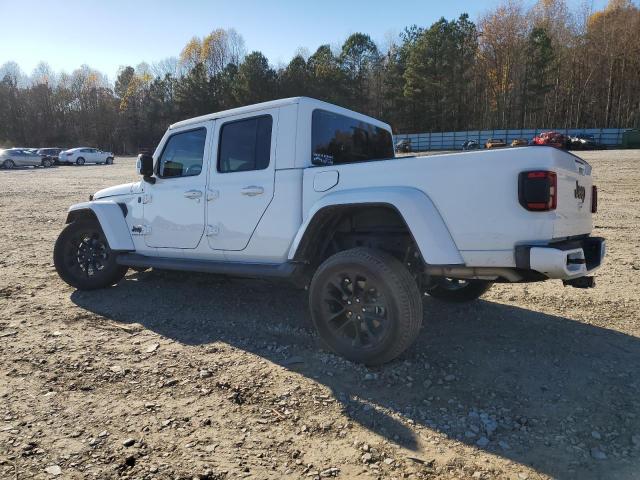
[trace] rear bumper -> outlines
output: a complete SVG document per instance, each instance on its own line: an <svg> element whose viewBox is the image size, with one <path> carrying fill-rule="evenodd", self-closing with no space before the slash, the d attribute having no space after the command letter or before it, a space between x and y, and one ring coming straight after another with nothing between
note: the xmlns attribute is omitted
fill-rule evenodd
<svg viewBox="0 0 640 480"><path fill-rule="evenodd" d="M578 239L569 240L543 245L522 245L516 247L516 266L521 269L538 271L549 278L567 280L585 276L596 270L601 264L604 258L606 250L605 240L600 237L586 237Z"/></svg>

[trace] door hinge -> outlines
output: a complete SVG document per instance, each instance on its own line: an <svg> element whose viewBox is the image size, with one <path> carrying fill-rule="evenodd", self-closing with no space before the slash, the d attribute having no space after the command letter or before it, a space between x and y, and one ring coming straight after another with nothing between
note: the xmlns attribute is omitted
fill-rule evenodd
<svg viewBox="0 0 640 480"><path fill-rule="evenodd" d="M151 233L151 227L147 225L133 225L131 229L131 234L134 235L147 235Z"/></svg>
<svg viewBox="0 0 640 480"><path fill-rule="evenodd" d="M142 203L145 204L151 203L152 199L152 196L149 194L143 194L142 197Z"/></svg>
<svg viewBox="0 0 640 480"><path fill-rule="evenodd" d="M218 199L219 197L219 191L217 190L207 190L206 196L206 200L208 201L212 201Z"/></svg>
<svg viewBox="0 0 640 480"><path fill-rule="evenodd" d="M219 234L220 230L219 226L217 225L208 225L206 228L206 236L214 236Z"/></svg>

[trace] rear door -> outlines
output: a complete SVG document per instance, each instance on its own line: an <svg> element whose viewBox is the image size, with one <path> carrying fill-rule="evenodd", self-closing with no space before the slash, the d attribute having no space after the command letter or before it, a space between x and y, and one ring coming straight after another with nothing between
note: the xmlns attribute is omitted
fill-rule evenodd
<svg viewBox="0 0 640 480"><path fill-rule="evenodd" d="M31 152L27 152L27 161L28 161L30 165L35 166L41 165L42 159L42 157L36 153Z"/></svg>
<svg viewBox="0 0 640 480"><path fill-rule="evenodd" d="M274 195L275 159L275 143L278 120L278 109L269 109L258 112L224 118L216 122L216 136L214 142L217 146L210 171L209 190L207 194L207 234L209 245L212 249L237 251L244 250Z"/></svg>

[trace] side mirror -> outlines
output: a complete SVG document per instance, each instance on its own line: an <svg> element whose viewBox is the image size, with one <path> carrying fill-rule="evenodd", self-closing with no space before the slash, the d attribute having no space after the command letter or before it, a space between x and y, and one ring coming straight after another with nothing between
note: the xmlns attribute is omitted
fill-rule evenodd
<svg viewBox="0 0 640 480"><path fill-rule="evenodd" d="M139 174L142 175L144 180L150 183L155 183L155 179L156 178L152 177L153 173L153 157L149 155L145 154L139 154L137 162L137 169Z"/></svg>

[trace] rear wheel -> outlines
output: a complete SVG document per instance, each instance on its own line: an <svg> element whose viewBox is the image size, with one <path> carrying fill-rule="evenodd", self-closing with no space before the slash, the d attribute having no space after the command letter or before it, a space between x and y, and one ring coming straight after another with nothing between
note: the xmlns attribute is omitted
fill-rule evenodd
<svg viewBox="0 0 640 480"><path fill-rule="evenodd" d="M3 162L3 168L6 169L12 169L15 167L15 163L10 159L8 159Z"/></svg>
<svg viewBox="0 0 640 480"><path fill-rule="evenodd" d="M78 159L77 157L76 164L80 166L85 164L85 159L83 157L79 157Z"/></svg>
<svg viewBox="0 0 640 480"><path fill-rule="evenodd" d="M98 222L92 219L82 219L67 225L58 238L54 248L54 265L60 277L68 284L80 290L90 290L110 286L120 281L129 269L116 263L116 253L111 250Z"/></svg>
<svg viewBox="0 0 640 480"><path fill-rule="evenodd" d="M374 249L358 247L335 254L322 263L313 276L310 288L310 306L313 322L320 336L330 349L352 361L373 365L382 364L396 358L410 346L416 338L421 327L423 314L421 296L414 279L402 263L390 255Z"/></svg>
<svg viewBox="0 0 640 480"><path fill-rule="evenodd" d="M447 278L442 278L436 279L436 283L427 289L427 293L431 296L445 301L454 302L464 302L476 300L490 289L492 282L480 280L467 280Z"/></svg>

